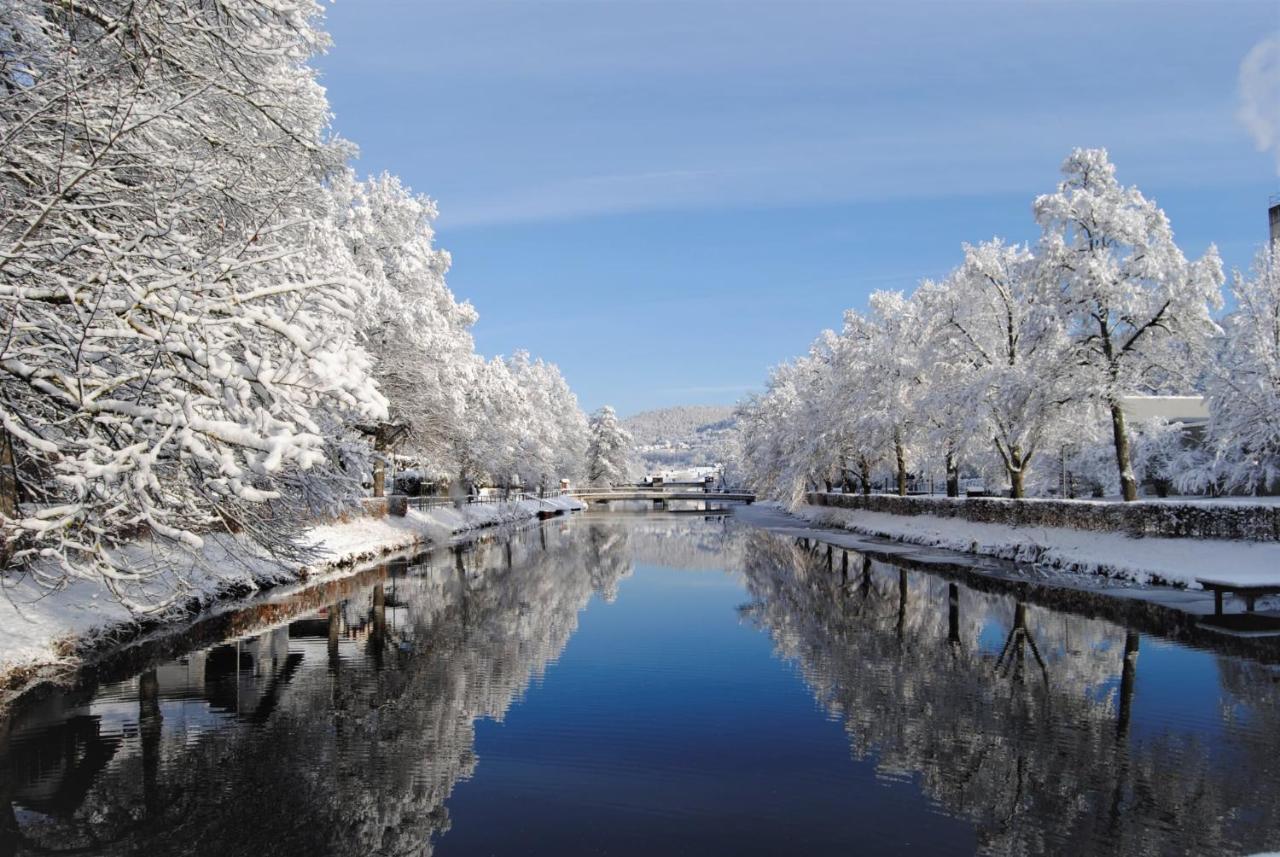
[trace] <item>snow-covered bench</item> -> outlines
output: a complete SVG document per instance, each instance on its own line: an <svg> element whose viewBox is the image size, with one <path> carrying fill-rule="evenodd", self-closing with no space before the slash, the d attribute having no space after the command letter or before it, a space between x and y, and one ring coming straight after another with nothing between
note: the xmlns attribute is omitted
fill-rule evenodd
<svg viewBox="0 0 1280 857"><path fill-rule="evenodd" d="M1223 593L1230 593L1243 597L1246 604L1246 612L1254 612L1257 597L1280 594L1280 582L1274 583L1250 583L1208 578L1196 578L1197 582L1205 589L1213 592L1215 601L1215 616L1223 616Z"/></svg>

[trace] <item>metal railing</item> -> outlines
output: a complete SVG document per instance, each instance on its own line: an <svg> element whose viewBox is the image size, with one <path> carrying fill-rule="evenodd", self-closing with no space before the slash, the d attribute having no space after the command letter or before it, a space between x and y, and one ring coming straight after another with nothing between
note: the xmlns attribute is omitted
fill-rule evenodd
<svg viewBox="0 0 1280 857"><path fill-rule="evenodd" d="M545 499L532 492L513 491L504 495L502 493L474 495L458 498L447 496L427 496L407 497L408 508L421 511L433 508L439 508L460 505L489 504L496 504L533 499ZM557 492L547 496L558 496Z"/></svg>
<svg viewBox="0 0 1280 857"><path fill-rule="evenodd" d="M611 496L615 495L619 497L633 496L642 492L646 494L696 494L711 498L722 495L743 496L752 492L729 488L716 488L700 490L672 484L654 486L612 486L604 488L591 488L587 487L556 489L540 492L513 491L506 494L499 493L472 495L461 498L446 496L420 496L407 498L408 507L421 511L458 505L493 504L526 500L547 500L555 497L589 495L593 497Z"/></svg>
<svg viewBox="0 0 1280 857"><path fill-rule="evenodd" d="M695 493L713 496L720 494L739 494L754 493L747 489L725 488L705 488L701 486L687 487L668 483L654 486L641 484L634 486L613 486L597 488L587 487L572 489L563 489L561 493L567 495L574 495L635 494L640 492L651 493L691 494Z"/></svg>
<svg viewBox="0 0 1280 857"><path fill-rule="evenodd" d="M447 496L419 496L415 497L407 497L408 508L423 511L429 509L454 505L454 499Z"/></svg>

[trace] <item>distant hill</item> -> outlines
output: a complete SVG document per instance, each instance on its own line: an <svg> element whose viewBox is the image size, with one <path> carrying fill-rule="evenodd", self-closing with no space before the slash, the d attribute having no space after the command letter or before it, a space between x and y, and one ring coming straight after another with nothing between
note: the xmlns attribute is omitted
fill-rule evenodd
<svg viewBox="0 0 1280 857"><path fill-rule="evenodd" d="M688 468L713 467L721 463L723 443L736 424L733 405L693 405L671 407L641 412L623 420L623 424L635 441L636 457L643 470L649 474L676 471Z"/></svg>

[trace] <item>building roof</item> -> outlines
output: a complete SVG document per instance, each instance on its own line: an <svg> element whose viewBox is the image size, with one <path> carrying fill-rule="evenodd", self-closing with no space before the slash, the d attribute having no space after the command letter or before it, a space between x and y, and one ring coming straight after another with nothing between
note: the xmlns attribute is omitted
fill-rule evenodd
<svg viewBox="0 0 1280 857"><path fill-rule="evenodd" d="M1162 418L1173 421L1184 422L1207 421L1210 415L1203 396L1157 396L1135 395L1122 397L1121 405L1127 416L1133 419L1145 419Z"/></svg>

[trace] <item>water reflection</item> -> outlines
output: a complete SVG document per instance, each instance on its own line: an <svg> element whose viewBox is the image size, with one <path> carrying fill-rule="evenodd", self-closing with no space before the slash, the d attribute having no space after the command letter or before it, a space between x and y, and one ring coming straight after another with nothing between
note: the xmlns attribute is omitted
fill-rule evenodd
<svg viewBox="0 0 1280 857"><path fill-rule="evenodd" d="M80 697L55 694L21 715L2 744L0 811L5 812L1 854L86 850L92 853L259 853L429 854L432 837L450 827L445 801L456 782L474 771L473 724L480 717L499 718L560 653L593 591L611 597L632 566L625 528L592 528L583 538L546 526L503 541L433 555L420 565L387 569L374 584L280 627L197 652Z"/></svg>
<svg viewBox="0 0 1280 857"><path fill-rule="evenodd" d="M654 853L684 842L720 843L737 833L736 852L772 853L783 842L906 847L912 832L935 830L935 841L993 854L1237 852L1275 846L1280 825L1280 677L1272 666L1184 649L1106 621L1047 609L837 549L756 531L721 517L589 515L438 553L257 606L222 622L216 642L29 702L0 725L0 853L424 855L452 842L477 842L449 831L460 782L486 774L476 750L476 722L499 720L544 681L558 709L522 712L526 722L583 722L609 711L612 721L555 734L590 779L532 774L545 824L572 832L589 818L617 853ZM595 633L590 662L556 668L594 595L611 617L610 634ZM645 589L657 566L703 580L672 619L670 575ZM885 785L911 797L891 813L849 816ZM676 697L685 721L636 716L645 695ZM731 796L735 815L712 817L703 795ZM718 724L720 761L694 745L707 742L706 723ZM787 689L787 665L768 659L769 641L807 687ZM495 826L508 823L516 805L484 804ZM728 588L728 599L697 599L709 579ZM619 796L645 781L642 812ZM535 843L513 838L499 852L533 853ZM594 693L602 663L615 673L608 691ZM665 644L626 645L638 633L658 634ZM961 822L974 830L974 841L947 840ZM583 781L602 797L590 809L581 804ZM812 710L810 694L845 737ZM654 752L656 728L671 758ZM527 804L529 795L511 787L510 799Z"/></svg>
<svg viewBox="0 0 1280 857"><path fill-rule="evenodd" d="M1132 727L1142 646L1139 635L1111 623L1036 607L1006 596L990 595L843 551L835 575L829 549L755 533L746 552L748 587L754 599L742 611L772 636L780 655L797 664L820 706L843 722L854 759L873 760L880 778L913 781L946 811L974 822L981 851L993 854L1103 854L1230 853L1275 846L1280 825L1280 730L1280 675L1275 668L1226 657L1216 658L1221 680L1221 730L1177 729L1178 709L1154 711L1150 728L1135 736ZM1178 675L1160 674L1149 683L1154 695L1178 690ZM1205 692L1189 682L1187 693Z"/></svg>

